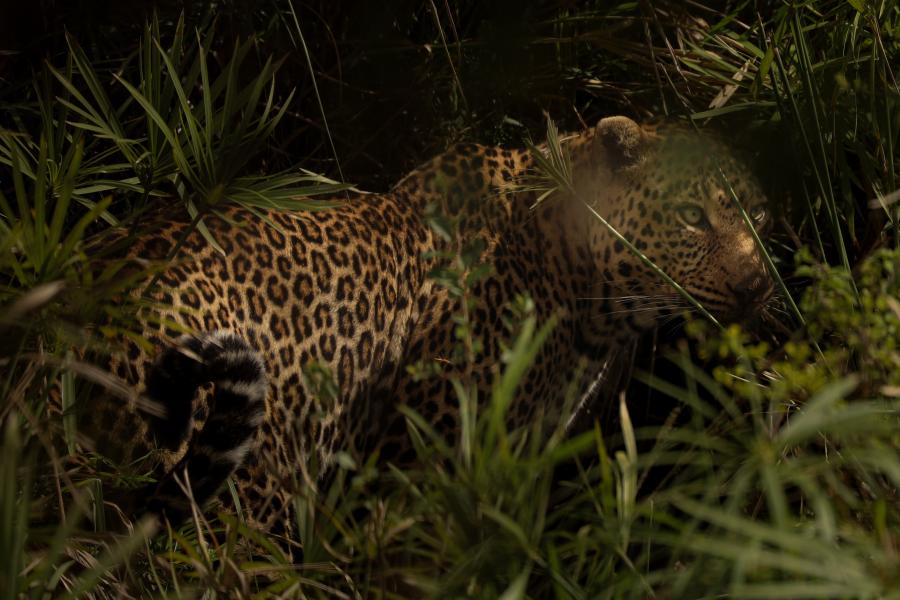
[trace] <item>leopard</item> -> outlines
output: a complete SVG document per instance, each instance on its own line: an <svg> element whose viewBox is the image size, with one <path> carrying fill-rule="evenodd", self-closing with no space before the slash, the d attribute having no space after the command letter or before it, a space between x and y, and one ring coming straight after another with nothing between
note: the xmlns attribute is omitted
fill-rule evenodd
<svg viewBox="0 0 900 600"><path fill-rule="evenodd" d="M719 138L682 127L648 127L624 116L610 116L578 133L559 135L556 143L514 148L467 143L455 145L402 178L386 193L368 193L351 189L320 210L249 209L235 204L206 213L199 232L196 216L173 208L128 247L130 259L167 262L149 294L162 313L141 323L143 337L153 345L132 343L112 360L111 369L164 409L154 415L120 402L98 402L88 419L95 448L125 465L142 456L154 456L156 482L146 492L146 511L174 522L184 518L193 504L239 504L248 523L290 537L292 497L302 488L313 486L343 451L378 453L382 460L401 459L411 452L405 407L418 413L435 431L451 440L460 428L459 401L452 382L461 377L473 382L480 402L486 401L502 370L512 305L528 297L535 321L553 324L517 386L507 414L510 428L540 420L556 424L563 418L564 394L591 395L610 357L676 315L694 311L724 322L753 318L773 298L774 282L762 246L772 221L764 189L743 156ZM477 240L477 263L485 268L463 297L434 276L435 269L460 240ZM541 167L555 151L569 177L550 194L524 182L547 181ZM467 361L459 358L459 313L466 310L470 337L479 341ZM457 234L449 236L433 223L435 213L452 220ZM330 393L324 393L311 368L330 377ZM423 363L436 367L423 375Z"/></svg>

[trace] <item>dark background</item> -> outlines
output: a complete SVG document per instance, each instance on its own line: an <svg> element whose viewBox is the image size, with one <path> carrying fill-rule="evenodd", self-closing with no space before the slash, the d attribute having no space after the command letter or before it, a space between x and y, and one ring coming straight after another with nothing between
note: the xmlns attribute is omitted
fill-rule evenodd
<svg viewBox="0 0 900 600"><path fill-rule="evenodd" d="M55 1L16 2L4 0L0 24L0 102L27 99L33 75L46 60L58 67L65 58L65 32L69 32L101 69L104 57L113 65L136 50L145 22L157 13L164 37L183 13L189 33L215 24L215 50L224 58L239 39L255 38L258 65L268 56L285 59L277 80L283 98L294 87L297 95L269 154L270 168L296 164L374 191L383 190L416 165L457 140L520 145L527 134L540 139L544 130L544 110L564 129L577 129L609 114L624 114L643 121L706 109L713 89L697 89L693 95L680 93L654 65L655 54L678 42L681 25L716 21L739 5L751 24L755 12L748 3L718 2L716 11L697 4L671 1L638 3L547 1L352 0L293 2L267 0L215 2ZM750 127L757 142L764 132L766 119L747 113L740 115L740 131ZM321 97L320 106L294 19L296 13ZM714 124L734 132L734 119L726 116ZM326 122L335 146L333 152L324 128Z"/></svg>

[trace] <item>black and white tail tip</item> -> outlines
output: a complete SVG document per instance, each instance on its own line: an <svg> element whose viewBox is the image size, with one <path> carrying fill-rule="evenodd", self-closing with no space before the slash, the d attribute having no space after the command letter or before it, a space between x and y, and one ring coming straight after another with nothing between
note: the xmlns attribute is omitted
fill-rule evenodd
<svg viewBox="0 0 900 600"><path fill-rule="evenodd" d="M244 462L265 416L265 400L268 389L264 363L261 357L243 338L228 332L219 331L198 336L184 336L161 353L146 377L147 396L165 406L166 416L153 421L154 430L161 446L174 450L189 436L193 428L192 401L199 387L207 383L215 384L210 398L208 416L202 428L191 442L184 457L161 479L148 502L149 511L174 523L181 522L190 512L190 501L176 479L184 481L186 472L194 502L201 506L212 497L231 474Z"/></svg>

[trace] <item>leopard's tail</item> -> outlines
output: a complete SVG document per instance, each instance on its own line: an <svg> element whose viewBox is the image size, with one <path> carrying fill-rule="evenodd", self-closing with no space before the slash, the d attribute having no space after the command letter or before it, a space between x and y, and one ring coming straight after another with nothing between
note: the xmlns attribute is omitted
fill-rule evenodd
<svg viewBox="0 0 900 600"><path fill-rule="evenodd" d="M243 338L231 333L219 331L198 336L183 336L174 345L161 353L147 375L146 386L148 396L166 407L165 417L153 419L153 429L161 446L175 451L193 431L193 399L199 387L210 382L215 388L210 395L208 415L202 429L194 435L183 458L163 476L152 492L146 505L149 512L174 524L181 522L190 514L191 502L183 487L188 483L192 500L201 507L215 494L227 479L245 460L264 418L266 396L268 387L263 359Z"/></svg>

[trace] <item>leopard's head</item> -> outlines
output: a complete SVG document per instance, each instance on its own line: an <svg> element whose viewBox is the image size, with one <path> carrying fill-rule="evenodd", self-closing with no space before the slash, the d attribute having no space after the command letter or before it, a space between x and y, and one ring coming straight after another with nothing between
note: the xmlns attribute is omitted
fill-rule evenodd
<svg viewBox="0 0 900 600"><path fill-rule="evenodd" d="M740 321L756 316L772 296L774 284L750 225L765 239L772 221L761 186L746 163L722 142L680 127L650 132L624 116L603 119L588 136L587 150L575 164L576 194L608 222L609 227L594 216L590 227L591 247L601 278L598 297L615 298L615 308L629 315L629 323L639 328L653 327L663 317L691 307L687 301L633 250L637 250L665 272L716 317L725 321ZM609 225L632 243L631 250L611 231Z"/></svg>

